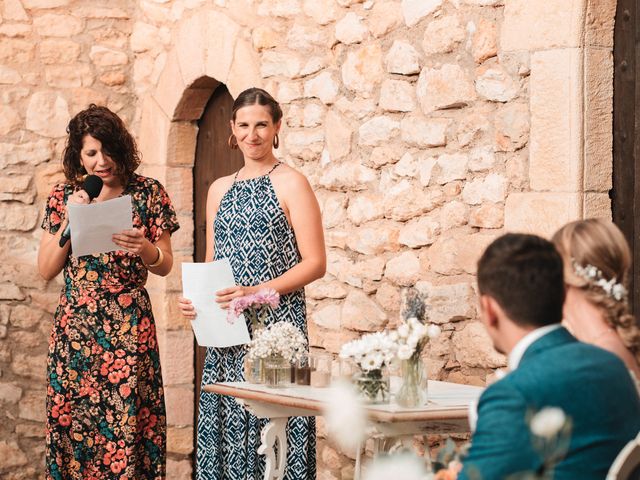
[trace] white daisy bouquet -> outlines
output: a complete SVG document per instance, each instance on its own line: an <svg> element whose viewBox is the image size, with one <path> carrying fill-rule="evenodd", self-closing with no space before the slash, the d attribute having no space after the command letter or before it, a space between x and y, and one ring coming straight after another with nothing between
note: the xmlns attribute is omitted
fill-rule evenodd
<svg viewBox="0 0 640 480"><path fill-rule="evenodd" d="M303 353L306 352L307 341L303 334L299 329L289 322L282 321L273 324L266 328L257 332L254 339L249 342L247 355L251 359L264 359L270 357L281 357L290 362L300 359Z"/></svg>
<svg viewBox="0 0 640 480"><path fill-rule="evenodd" d="M394 359L396 352L396 346L394 342L386 332L377 332L364 335L360 338L347 343L343 345L339 354L341 358L348 358L353 360L363 372L370 372L379 370L388 365Z"/></svg>
<svg viewBox="0 0 640 480"><path fill-rule="evenodd" d="M385 331L363 335L360 339L354 340L342 346L340 353L340 358L352 360L360 369L361 375L353 377L354 382L363 397L368 401L374 403L387 403L389 398L389 377L384 375L383 368L389 365L396 353L396 345Z"/></svg>

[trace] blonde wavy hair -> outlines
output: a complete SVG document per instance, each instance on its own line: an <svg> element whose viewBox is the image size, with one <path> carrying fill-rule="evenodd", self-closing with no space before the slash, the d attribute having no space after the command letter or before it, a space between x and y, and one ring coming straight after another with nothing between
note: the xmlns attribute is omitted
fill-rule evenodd
<svg viewBox="0 0 640 480"><path fill-rule="evenodd" d="M552 240L562 257L564 265L564 278L566 284L582 290L589 301L601 310L608 325L615 329L625 345L640 362L640 330L633 315L630 311L627 297L617 300L600 286L586 278L577 274L573 262L582 267L592 266L600 270L605 281L614 279L628 289L629 272L631 265L631 252L624 235L614 223L604 218L591 218L566 224L553 235Z"/></svg>

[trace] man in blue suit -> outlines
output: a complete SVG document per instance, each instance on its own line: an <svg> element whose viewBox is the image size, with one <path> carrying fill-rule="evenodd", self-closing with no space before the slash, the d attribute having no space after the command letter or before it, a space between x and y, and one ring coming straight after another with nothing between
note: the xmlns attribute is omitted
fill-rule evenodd
<svg viewBox="0 0 640 480"><path fill-rule="evenodd" d="M535 448L527 419L544 407L560 407L571 421L571 435L568 449L553 471L553 480L603 480L617 453L640 432L640 399L629 373L623 364L615 355L596 347L579 342L561 325L564 291L562 259L550 242L534 235L506 234L494 241L479 260L477 277L480 296L480 317L497 350L508 355L509 374L486 389L478 403L478 421L469 453L459 480L503 480L518 472L543 472L544 460Z"/></svg>

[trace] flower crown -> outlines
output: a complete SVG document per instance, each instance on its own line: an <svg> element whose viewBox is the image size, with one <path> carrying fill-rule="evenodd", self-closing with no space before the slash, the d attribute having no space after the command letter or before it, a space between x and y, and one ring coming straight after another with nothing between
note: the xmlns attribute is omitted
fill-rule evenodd
<svg viewBox="0 0 640 480"><path fill-rule="evenodd" d="M591 264L581 265L576 261L572 259L573 268L576 275L585 280L588 284L599 287L610 297L618 301L626 300L627 296L627 289L614 277L609 280L606 280L601 270Z"/></svg>

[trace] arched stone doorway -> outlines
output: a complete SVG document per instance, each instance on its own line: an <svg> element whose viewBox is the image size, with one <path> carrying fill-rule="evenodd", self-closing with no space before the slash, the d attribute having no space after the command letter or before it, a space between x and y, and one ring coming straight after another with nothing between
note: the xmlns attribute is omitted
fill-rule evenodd
<svg viewBox="0 0 640 480"><path fill-rule="evenodd" d="M154 89L142 99L142 108L139 132L139 145L145 159L144 173L160 180L170 192L181 226L172 239L175 267L169 276L152 278L148 285L157 320L167 411L168 431L167 454L167 478L185 480L192 477L192 468L196 388L193 335L189 322L184 320L177 309L177 299L181 293L181 263L199 260L195 246L194 203L204 206L205 202L195 201L194 169L200 121L214 92L222 83L228 90L227 101L249 86L262 86L258 56L246 39L240 37L240 26L227 16L219 12L204 8L181 20L177 30L177 38L171 51L167 54L165 66Z"/></svg>

